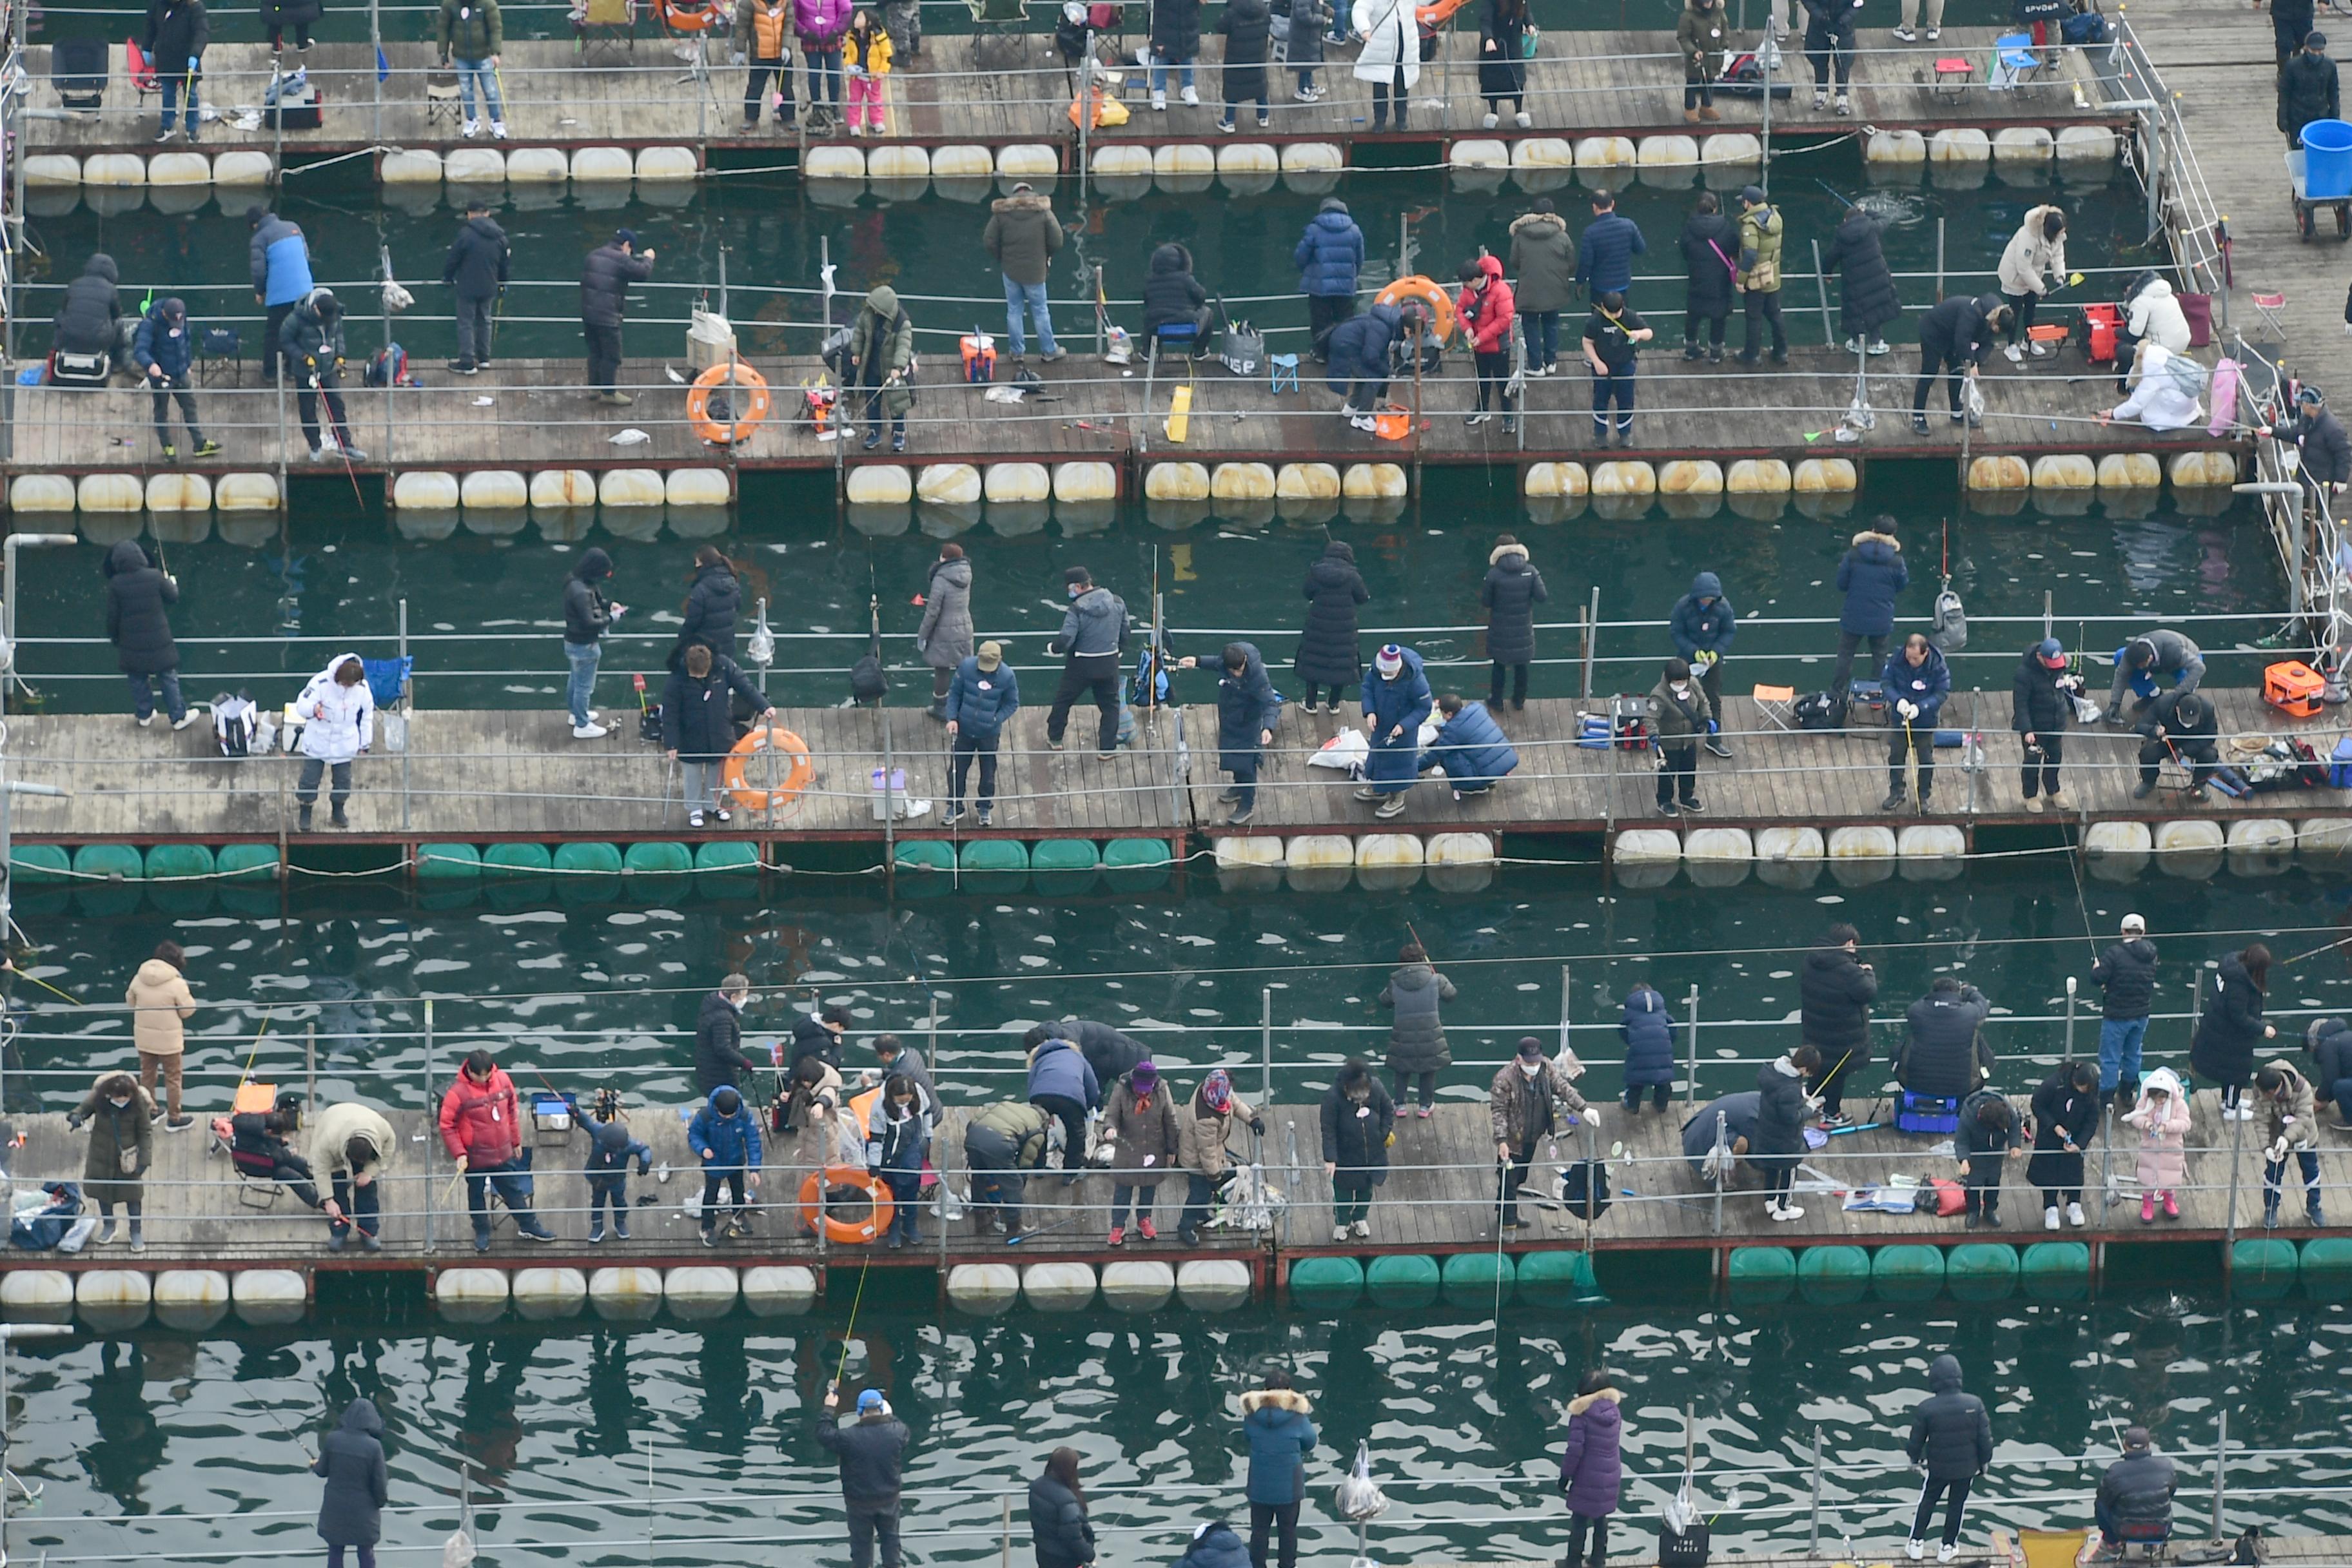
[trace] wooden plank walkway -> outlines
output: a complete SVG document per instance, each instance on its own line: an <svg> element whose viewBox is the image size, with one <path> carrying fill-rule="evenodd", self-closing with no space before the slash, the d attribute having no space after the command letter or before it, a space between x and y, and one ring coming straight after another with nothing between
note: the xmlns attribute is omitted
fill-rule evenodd
<svg viewBox="0 0 2352 1568"><path fill-rule="evenodd" d="M1093 1171L1067 1186L1052 1171L1027 1182L1025 1223L1035 1237L1012 1252L968 1215L947 1227L950 1262L1076 1258L1402 1253L1443 1254L1495 1247L1497 1215L1493 1145L1483 1096L1465 1103L1457 1089L1431 1120L1400 1120L1388 1182L1376 1192L1369 1240L1333 1240L1329 1185L1322 1172L1318 1105L1267 1106L1264 1165L1289 1205L1271 1237L1211 1228L1198 1248L1176 1239L1182 1181L1164 1179L1157 1197L1160 1240L1131 1237L1119 1253L1105 1245L1111 1175ZM1533 1223L1501 1237L1504 1249L1718 1250L1749 1245L2036 1239L2043 1234L2039 1194L2027 1184L2023 1161L2007 1166L2000 1228L1968 1231L1958 1219L1843 1210L1840 1190L1945 1168L1932 1138L1872 1130L1837 1138L1832 1151L1807 1156L1798 1221L1775 1224L1763 1215L1759 1184L1744 1166L1720 1208L1681 1152L1680 1126L1693 1112L1678 1100L1664 1114L1604 1106L1595 1151L1609 1155L1616 1203L1591 1229L1550 1200L1561 1161L1580 1157L1574 1141L1564 1137L1536 1163L1522 1212ZM146 1268L189 1262L408 1268L445 1266L473 1257L461 1194L421 1110L388 1110L400 1142L385 1189L383 1252L328 1254L323 1221L285 1194L265 1210L240 1203L236 1176L201 1126L173 1136L159 1132L146 1191ZM632 1239L587 1245L584 1135L535 1134L535 1205L560 1240L532 1247L502 1223L493 1243L497 1261L591 1267L611 1261L823 1261L826 1255L784 1210L813 1169L786 1148L768 1151L758 1234L709 1254L680 1206L700 1184L680 1112L663 1105L635 1110L631 1127L673 1179L631 1178L631 1194L653 1194L658 1202L634 1209ZM2179 1219L2142 1226L2132 1167L2137 1134L2089 1147L2084 1205L2088 1225L2065 1236L2095 1242L2215 1242L2231 1229L2231 1135L2211 1090L2198 1095L2192 1145ZM22 1118L26 1141L8 1164L16 1182L80 1178L86 1135L68 1131L60 1113ZM2235 1158L2238 1234L2260 1234L2262 1153L2250 1131ZM2322 1151L2322 1175L2339 1232L2352 1217L2352 1147L2338 1134ZM961 1110L950 1109L934 1148L933 1163L962 1189ZM927 1207L919 1223L926 1240L909 1251L872 1250L876 1262L923 1266L940 1257L938 1221ZM120 1243L42 1266L119 1267L131 1257ZM2299 1188L2288 1192L2281 1235L2308 1236ZM2030 1068L2001 1085L2021 1100L2043 1072ZM866 1249L834 1247L831 1256L864 1258ZM191 1104L201 1118L221 1108Z"/></svg>
<svg viewBox="0 0 2352 1568"><path fill-rule="evenodd" d="M798 155L802 132L742 126L743 67L729 65L730 40L710 41L703 71L648 31L631 50L509 37L499 73L514 146L683 145L698 150ZM230 119L260 104L272 62L263 44L216 42L206 51L200 96L225 117L205 127L202 150L280 152L291 162L374 148L451 150L464 146L456 112L429 113L424 86L440 78L431 45L387 43L390 76L380 83L368 45L319 43L301 59L327 98L323 125L312 131L237 130ZM2091 77L2077 51L2067 50L2051 78L2018 91L1990 92L1981 87L1994 28L1952 27L1939 42L1906 47L1874 27L1855 58L1853 120L1812 112L1805 89L1774 105L1774 133L1812 137L1870 124L1887 129L2117 122L2109 110L2074 108L2074 85ZM1074 158L1077 141L1066 111L1074 89L1047 33L989 37L932 36L919 61L901 61L888 79L885 140L929 145L1048 142ZM1504 118L1500 136L1682 133L1681 67L1670 32L1557 32L1527 70L1528 129ZM1352 49L1332 49L1318 76L1329 96L1313 105L1294 101L1289 70L1271 69L1270 127L1244 137L1275 141L1442 142L1482 132L1475 26L1450 34L1445 56L1423 68L1407 132L1370 132L1369 85L1351 76ZM128 92L120 45L105 109L87 115L65 111L49 82L49 47L26 51L36 88L24 145L27 153L152 153L153 104ZM1135 112L1127 126L1097 133L1101 142L1216 142L1222 38L1204 36L1197 77L1201 105L1151 112L1140 71L1130 70L1120 94ZM1946 92L1928 85L1931 59L1958 56L1976 61L1978 87ZM1758 130L1760 102L1724 96L1718 130ZM1811 79L1800 51L1784 55L1791 78ZM796 68L792 90L806 104L806 78Z"/></svg>
<svg viewBox="0 0 2352 1568"><path fill-rule="evenodd" d="M812 338L814 331L748 327L747 361L775 390L776 411L730 453L699 440L685 416L687 391L664 374L667 360L632 360L622 374L639 399L633 408L605 408L583 393L577 360L499 361L492 374L465 380L425 365L422 389L351 389L345 394L362 471L727 467L740 470L829 470L838 464L1102 460L1129 468L1155 461L1308 460L1489 467L1547 460L1599 460L1583 372L1528 382L1525 443L1495 422L1465 426L1475 395L1465 357L1449 353L1443 375L1421 386L1422 429L1397 442L1350 428L1314 365L1301 366L1302 391L1274 394L1264 377L1239 378L1213 364L1192 369L1193 404L1186 441L1171 444L1165 431L1172 384L1187 368L1122 371L1080 354L1039 369L1051 397L1013 405L986 401L985 388L950 381L952 353L928 350L905 456L820 437L793 415L801 386L822 374L814 357L771 355L761 338ZM1787 368L1688 363L1673 349L1644 361L1632 458L1889 458L1954 462L1967 455L2222 449L2200 428L2168 435L2091 422L2115 401L2111 375L2092 374L2069 351L2044 365L1988 367L1986 426L1972 434L1946 416L1940 387L1931 394L1931 432L1915 436L1907 421L1916 355L1906 348L1874 361L1867 384L1877 428L1852 444L1829 438L1855 391L1853 357L1825 347L1797 347ZM8 472L20 473L162 472L146 394L125 386L89 391L42 387L6 389ZM205 474L310 466L291 394L216 385L197 392L205 429L224 447L218 458L178 466ZM1800 341L1821 334L1818 311L1792 308L1790 329ZM630 329L640 348L667 329L648 321ZM1412 407L1414 387L1394 382L1391 401Z"/></svg>

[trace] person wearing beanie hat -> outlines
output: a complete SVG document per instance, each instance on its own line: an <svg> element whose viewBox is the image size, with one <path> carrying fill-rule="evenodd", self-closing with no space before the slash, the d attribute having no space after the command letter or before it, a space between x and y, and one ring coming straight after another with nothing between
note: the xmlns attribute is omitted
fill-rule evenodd
<svg viewBox="0 0 2352 1568"><path fill-rule="evenodd" d="M975 758L980 765L979 792L975 799L978 825L983 828L991 825L996 777L998 748L1002 730L1021 705L1016 672L1004 660L1001 643L982 641L974 654L963 659L956 669L942 707L951 750L950 802L942 823L952 826L962 817L965 786Z"/></svg>
<svg viewBox="0 0 2352 1568"><path fill-rule="evenodd" d="M635 252L636 234L625 226L615 231L613 240L588 254L582 277L582 321L586 347L588 386L598 401L611 406L630 406L635 397L616 386L623 353L622 335L627 287L649 279L656 253L650 247L640 255Z"/></svg>
<svg viewBox="0 0 2352 1568"><path fill-rule="evenodd" d="M1352 1056L1341 1066L1321 1104L1320 1121L1325 1173L1333 1184L1333 1241L1370 1238L1369 1213L1374 1188L1385 1182L1398 1107L1363 1058Z"/></svg>
<svg viewBox="0 0 2352 1568"><path fill-rule="evenodd" d="M2146 1426L2134 1425L2122 1432L2122 1456L2107 1468L2100 1482L2095 1500L2095 1515L2104 1541L2126 1548L2131 1542L2160 1542L2168 1539L2172 1529L2172 1502L2179 1483L2175 1462L2152 1451L2152 1436Z"/></svg>
<svg viewBox="0 0 2352 1568"><path fill-rule="evenodd" d="M1265 747L1272 744L1281 703L1266 673L1258 648L1252 643L1237 641L1225 645L1219 668L1219 769L1232 776L1233 784L1219 798L1234 807L1226 826L1244 826L1254 814L1257 778ZM1178 661L1177 668L1189 670L1200 667L1196 657L1188 656Z"/></svg>
<svg viewBox="0 0 2352 1568"><path fill-rule="evenodd" d="M1248 1548L1238 1533L1221 1518L1202 1522L1195 1527L1184 1555L1175 1563L1175 1568L1255 1568Z"/></svg>
<svg viewBox="0 0 2352 1568"><path fill-rule="evenodd" d="M912 1438L908 1427L893 1415L887 1399L877 1388L862 1391L856 1402L858 1420L845 1430L837 1422L841 1389L837 1379L828 1385L816 1418L815 1436L821 1447L836 1456L849 1538L851 1568L874 1568L877 1538L880 1549L880 1568L903 1568L899 1527L902 1458Z"/></svg>
<svg viewBox="0 0 2352 1568"><path fill-rule="evenodd" d="M2138 1098L2143 1045L2151 1013L2159 960L2157 947L2147 939L2145 919L2137 913L2127 913L2120 923L2120 940L2106 949L2093 965L2090 977L2105 992L2099 1039L2100 1084L2103 1099L2128 1109Z"/></svg>
<svg viewBox="0 0 2352 1568"><path fill-rule="evenodd" d="M216 455L221 447L201 431L190 375L195 331L179 297L162 300L140 322L133 336L131 356L152 395L153 425L163 458L175 461L178 454L170 434L170 411L174 399L196 458Z"/></svg>
<svg viewBox="0 0 2352 1568"><path fill-rule="evenodd" d="M1140 1061L1111 1087L1097 1153L1107 1153L1114 1181L1108 1241L1112 1247L1123 1245L1130 1214L1143 1240L1157 1239L1153 1218L1157 1188L1163 1175L1176 1166L1179 1149L1179 1121L1173 1094L1152 1060Z"/></svg>
<svg viewBox="0 0 2352 1568"><path fill-rule="evenodd" d="M591 1222L588 1242L600 1245L605 1238L604 1206L610 1205L613 1237L619 1241L629 1240L628 1220L627 1164L633 1157L636 1162L640 1178L651 1173L649 1145L632 1138L616 1103L609 1121L589 1114L583 1119L591 1139L583 1172L589 1190Z"/></svg>
<svg viewBox="0 0 2352 1568"><path fill-rule="evenodd" d="M596 723L592 703L595 679L601 661L602 641L614 623L625 613L626 606L609 601L601 584L612 575L613 565L608 552L599 547L587 550L567 578L563 591L564 651L571 669L566 700L575 739L593 740L607 734L607 728Z"/></svg>
<svg viewBox="0 0 2352 1568"><path fill-rule="evenodd" d="M1265 1125L1261 1114L1234 1093L1227 1071L1218 1068L1209 1073L1197 1091L1177 1112L1177 1160L1188 1173L1186 1204L1180 1218L1180 1237L1186 1246L1199 1247L1215 1194L1233 1166L1226 1142L1232 1122L1239 1119L1262 1139Z"/></svg>
<svg viewBox="0 0 2352 1568"><path fill-rule="evenodd" d="M2316 30L2305 33L2299 48L2281 62L2277 77L2277 128L2285 137L2290 150L2302 147L2302 129L2313 121L2339 117L2339 85L2336 67L2326 53L2327 38Z"/></svg>
<svg viewBox="0 0 2352 1568"><path fill-rule="evenodd" d="M844 375L845 392L853 384L864 390L865 449L873 450L881 441L883 415L888 415L893 452L906 450L905 419L915 400L909 381L916 364L914 330L895 289L885 284L870 289L852 324L846 351L850 364Z"/></svg>
<svg viewBox="0 0 2352 1568"><path fill-rule="evenodd" d="M724 1084L711 1090L704 1107L697 1112L688 1127L688 1142L702 1163L704 1184L699 1210L700 1240L705 1247L713 1247L720 1212L721 1190L730 1192L733 1201L727 1212L726 1225L730 1236L749 1235L750 1194L760 1187L762 1154L758 1119L750 1112L740 1090Z"/></svg>
<svg viewBox="0 0 2352 1568"><path fill-rule="evenodd" d="M2278 422L2274 433L2296 442L2300 457L2299 473L2307 480L2340 496L2352 482L2352 438L2336 416L2326 408L2320 388L2306 384L2300 389L2293 416ZM2352 325L2352 315L2347 315L2347 325Z"/></svg>
<svg viewBox="0 0 2352 1568"><path fill-rule="evenodd" d="M1541 1140L1568 1125L1558 1117L1560 1107L1596 1128L1599 1119L1575 1088L1568 1072L1546 1057L1541 1040L1530 1035L1520 1038L1513 1058L1496 1072L1490 1086L1488 1106L1498 1168L1497 1205L1504 1229L1523 1229L1530 1224L1518 1214L1518 1198Z"/></svg>
<svg viewBox="0 0 2352 1568"><path fill-rule="evenodd" d="M2012 679L2012 729L2020 735L2022 750L2021 785L2027 810L2054 812L2063 809L2058 799L2064 733L2072 722L2074 701L2082 686L2081 678L2068 671L2069 659L2057 637L2043 637L2024 650Z"/></svg>
<svg viewBox="0 0 2352 1568"><path fill-rule="evenodd" d="M1679 657L1665 661L1660 680L1649 694L1656 765L1656 804L1659 814L1670 817L1705 811L1696 793L1700 741L1709 733L1716 717L1705 689L1694 679L1690 665Z"/></svg>
<svg viewBox="0 0 2352 1568"><path fill-rule="evenodd" d="M1381 647L1361 688L1361 710L1369 747L1363 784L1353 793L1356 801L1380 803L1374 816L1386 820L1402 815L1420 767L1420 727L1431 714L1433 700L1419 654L1392 643Z"/></svg>
<svg viewBox="0 0 2352 1568"><path fill-rule="evenodd" d="M1087 570L1080 565L1065 571L1066 591L1070 602L1060 634L1048 645L1047 651L1064 656L1066 665L1047 717L1046 742L1049 750L1061 751L1071 710L1079 695L1091 691L1098 711L1097 758L1107 760L1114 754L1118 740L1120 701L1121 663L1132 633L1131 618L1123 600L1108 589L1095 585Z"/></svg>

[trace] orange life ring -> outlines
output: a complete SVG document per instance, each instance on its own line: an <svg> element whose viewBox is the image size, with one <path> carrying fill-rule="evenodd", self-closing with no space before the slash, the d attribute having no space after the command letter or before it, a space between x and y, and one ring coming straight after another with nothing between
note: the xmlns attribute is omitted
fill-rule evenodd
<svg viewBox="0 0 2352 1568"><path fill-rule="evenodd" d="M807 745L796 733L777 724L755 727L733 746L722 767L721 782L738 805L750 811L760 812L785 805L796 799L814 780L814 770ZM750 786L745 778L750 759L760 752L772 750L790 761L781 784L772 791Z"/></svg>
<svg viewBox="0 0 2352 1568"><path fill-rule="evenodd" d="M1450 338L1454 331L1455 320L1454 300L1443 287L1425 276L1415 275L1394 280L1376 295L1376 303L1395 306L1410 300L1422 301L1430 312L1434 337L1441 343Z"/></svg>
<svg viewBox="0 0 2352 1568"><path fill-rule="evenodd" d="M698 33L710 29L715 24L719 13L715 0L653 0L656 15L665 27L674 32Z"/></svg>
<svg viewBox="0 0 2352 1568"><path fill-rule="evenodd" d="M795 978L810 968L810 956L817 940L813 932L794 924L782 924L743 931L728 942L726 950L730 972L748 973L762 940L782 950L779 958L770 960L771 964L781 963L786 979Z"/></svg>
<svg viewBox="0 0 2352 1568"><path fill-rule="evenodd" d="M878 1176L857 1166L835 1165L810 1173L800 1187L799 1201L802 1224L813 1229L822 1222L826 1240L841 1245L869 1245L890 1227L896 1203L887 1184ZM821 1205L823 1189L838 1186L863 1190L869 1199L870 1210L864 1221L853 1222L834 1217Z"/></svg>
<svg viewBox="0 0 2352 1568"><path fill-rule="evenodd" d="M768 384L756 370L738 360L710 366L696 377L688 393L687 412L696 434L708 444L728 446L747 440L770 412L771 401ZM746 405L735 408L732 423L722 424L710 417L709 404L714 389L727 385L749 389Z"/></svg>

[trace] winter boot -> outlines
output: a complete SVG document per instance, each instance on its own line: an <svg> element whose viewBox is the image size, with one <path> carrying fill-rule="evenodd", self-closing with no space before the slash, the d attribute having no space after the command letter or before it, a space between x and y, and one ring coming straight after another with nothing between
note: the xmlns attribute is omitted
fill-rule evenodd
<svg viewBox="0 0 2352 1568"><path fill-rule="evenodd" d="M2281 1195L2276 1190L2266 1193L2263 1205L2263 1227L2266 1230L2275 1230L2280 1223Z"/></svg>

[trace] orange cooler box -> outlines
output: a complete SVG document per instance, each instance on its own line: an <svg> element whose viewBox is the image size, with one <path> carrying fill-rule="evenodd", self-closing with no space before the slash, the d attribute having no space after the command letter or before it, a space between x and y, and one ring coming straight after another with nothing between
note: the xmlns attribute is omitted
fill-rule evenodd
<svg viewBox="0 0 2352 1568"><path fill-rule="evenodd" d="M2290 716L2304 718L2316 717L2322 710L2325 679L2315 670L2300 661L2287 661L2267 667L2264 672L2263 696L2266 702Z"/></svg>

